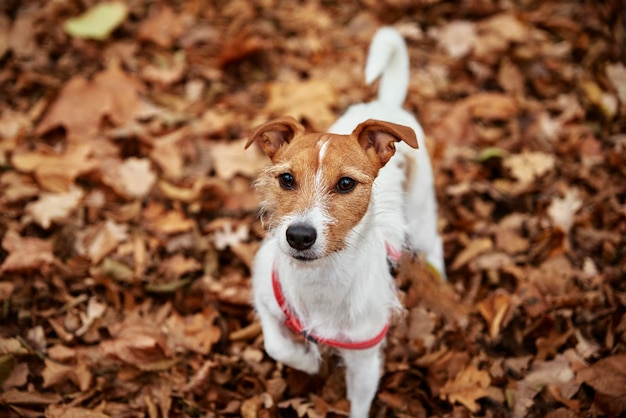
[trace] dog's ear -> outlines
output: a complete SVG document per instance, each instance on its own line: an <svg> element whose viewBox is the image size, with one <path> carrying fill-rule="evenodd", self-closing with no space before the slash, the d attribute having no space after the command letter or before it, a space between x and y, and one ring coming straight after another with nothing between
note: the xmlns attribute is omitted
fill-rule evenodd
<svg viewBox="0 0 626 418"><path fill-rule="evenodd" d="M304 132L304 128L297 120L292 117L286 116L268 122L256 128L251 134L245 146L247 149L253 142L258 141L263 151L272 159L276 152L283 144L288 143L296 136Z"/></svg>
<svg viewBox="0 0 626 418"><path fill-rule="evenodd" d="M384 166L395 153L395 142L403 141L413 148L418 148L418 142L414 130L409 127L388 122L370 119L363 122L356 127L351 134L358 139L358 141L368 155L375 154L380 162L380 167Z"/></svg>

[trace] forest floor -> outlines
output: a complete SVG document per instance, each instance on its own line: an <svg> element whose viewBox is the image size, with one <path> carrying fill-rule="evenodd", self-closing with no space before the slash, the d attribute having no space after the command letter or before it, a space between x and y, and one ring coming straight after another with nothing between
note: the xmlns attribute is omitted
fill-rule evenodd
<svg viewBox="0 0 626 418"><path fill-rule="evenodd" d="M626 417L626 82L625 9L622 1L489 0L284 1L134 0L96 5L96 0L0 1L0 414L4 417L347 417L343 370L332 356L320 376L308 376L276 363L265 354L260 326L251 307L250 274L252 258L264 234L251 181L268 160L258 149L243 149L250 129L274 117L291 114L312 130L325 130L350 104L374 98L376 87L363 85L363 67L369 41L378 27L393 24L406 38L411 58L411 84L405 107L416 114L425 130L434 170L449 282L441 282L418 260L405 256L398 270L397 285L407 312L392 325L385 349L385 365L371 417Z"/></svg>

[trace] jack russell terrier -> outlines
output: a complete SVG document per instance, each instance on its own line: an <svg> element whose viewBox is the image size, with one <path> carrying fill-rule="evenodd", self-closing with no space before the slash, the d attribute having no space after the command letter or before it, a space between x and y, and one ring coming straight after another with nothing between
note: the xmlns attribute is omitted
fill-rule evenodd
<svg viewBox="0 0 626 418"><path fill-rule="evenodd" d="M332 347L339 352L346 367L347 397L351 404L350 418L367 417L378 386L382 366L381 347L394 312L402 310L388 263L398 260L403 250L423 252L429 264L445 277L442 244L437 228L437 211L432 171L422 129L414 117L402 108L409 86L409 57L403 38L394 28L382 28L376 34L370 46L365 72L367 84L381 76L377 101L352 106L326 133L305 133L304 127L291 117L283 117L269 122L255 129L245 147L257 142L273 163L261 173L255 184L261 198L262 218L269 231L255 258L253 276L254 303L263 328L265 349L272 358L296 369L312 374L318 372L321 359L319 344ZM307 338L304 342L293 339L294 332Z"/></svg>

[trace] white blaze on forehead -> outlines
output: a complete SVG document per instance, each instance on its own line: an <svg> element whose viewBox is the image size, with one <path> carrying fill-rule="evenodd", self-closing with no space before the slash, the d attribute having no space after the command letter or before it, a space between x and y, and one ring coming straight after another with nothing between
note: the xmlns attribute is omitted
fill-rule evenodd
<svg viewBox="0 0 626 418"><path fill-rule="evenodd" d="M323 162L327 149L329 142L328 138L323 138L318 141L317 146L319 147L318 158L318 164L315 177L315 184L320 185L322 180L322 176L324 164Z"/></svg>
<svg viewBox="0 0 626 418"><path fill-rule="evenodd" d="M321 167L329 142L329 138L323 138L319 140L317 144L319 147L318 162Z"/></svg>

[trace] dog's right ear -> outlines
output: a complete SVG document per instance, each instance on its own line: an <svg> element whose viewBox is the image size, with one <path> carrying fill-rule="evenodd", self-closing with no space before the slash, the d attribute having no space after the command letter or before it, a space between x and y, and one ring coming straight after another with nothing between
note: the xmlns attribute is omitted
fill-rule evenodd
<svg viewBox="0 0 626 418"><path fill-rule="evenodd" d="M268 122L256 128L251 134L245 146L247 149L253 142L258 141L263 151L273 160L274 155L283 144L290 143L293 138L298 135L304 133L305 129L294 117L286 116Z"/></svg>

